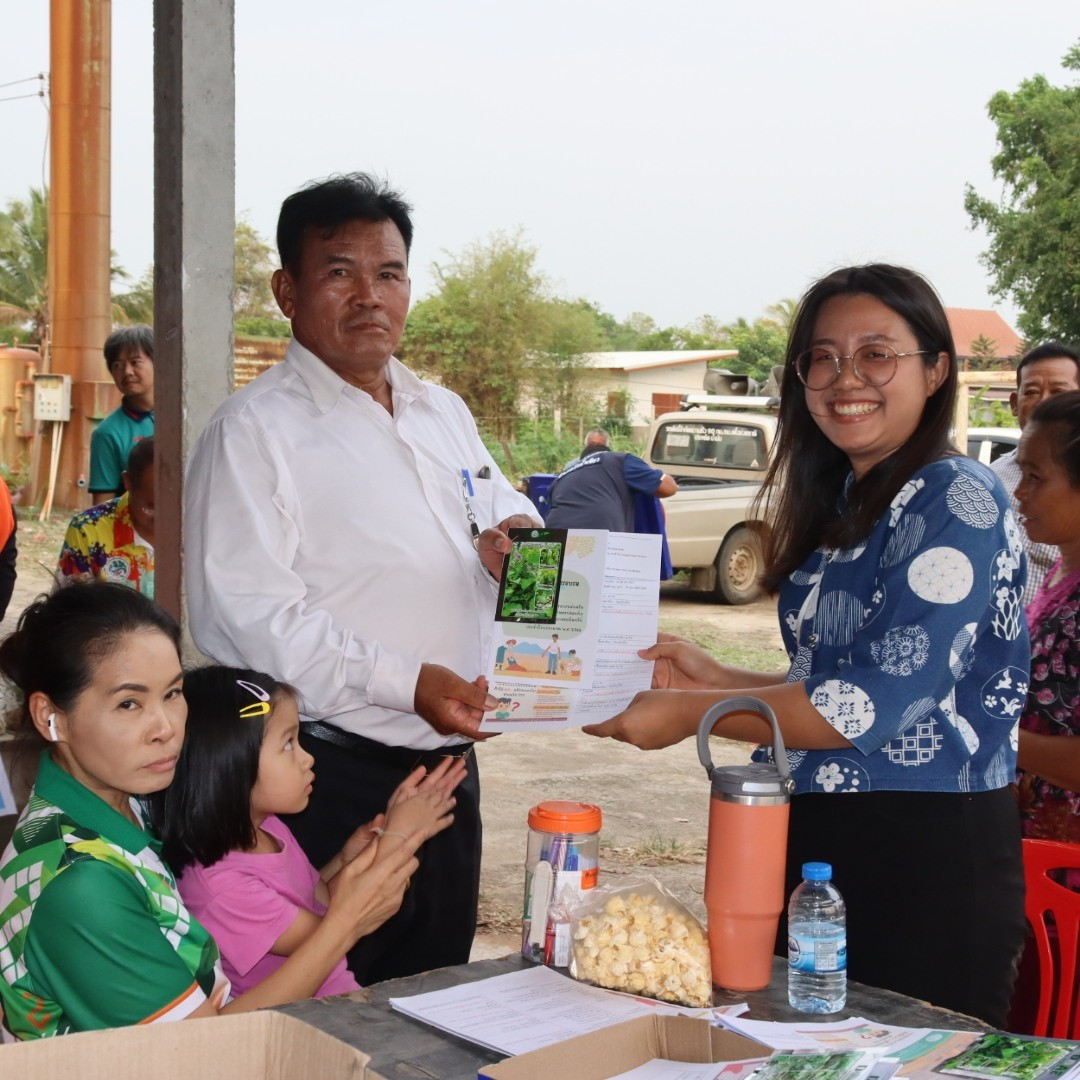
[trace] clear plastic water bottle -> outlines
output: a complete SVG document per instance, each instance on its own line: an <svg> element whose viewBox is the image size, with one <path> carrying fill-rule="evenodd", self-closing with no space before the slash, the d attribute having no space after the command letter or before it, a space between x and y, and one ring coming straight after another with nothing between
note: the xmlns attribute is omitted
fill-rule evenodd
<svg viewBox="0 0 1080 1080"><path fill-rule="evenodd" d="M803 882L793 891L788 908L788 996L791 1007L807 1013L828 1014L840 1011L846 1003L846 911L844 901L831 881L833 868L828 863L808 862L802 866Z"/></svg>

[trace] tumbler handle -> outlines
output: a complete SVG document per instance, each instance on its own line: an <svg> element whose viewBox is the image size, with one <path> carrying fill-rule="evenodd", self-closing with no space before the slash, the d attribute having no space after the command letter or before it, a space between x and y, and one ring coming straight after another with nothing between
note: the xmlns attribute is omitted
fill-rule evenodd
<svg viewBox="0 0 1080 1080"><path fill-rule="evenodd" d="M713 726L722 716L735 712L750 712L758 714L770 722L773 733L773 751L774 763L782 780L790 782L790 772L783 739L775 713L769 705L760 699L749 695L741 695L727 699L712 706L703 716L697 732L697 747L699 759L711 780L714 767L709 746L709 739Z"/></svg>

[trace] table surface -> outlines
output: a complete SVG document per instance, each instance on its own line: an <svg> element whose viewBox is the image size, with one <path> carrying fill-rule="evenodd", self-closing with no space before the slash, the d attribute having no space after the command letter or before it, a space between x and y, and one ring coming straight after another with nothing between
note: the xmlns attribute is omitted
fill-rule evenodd
<svg viewBox="0 0 1080 1080"><path fill-rule="evenodd" d="M531 966L516 954L501 959L480 961L380 983L346 996L304 1000L280 1007L282 1011L314 1026L371 1055L373 1069L390 1080L428 1078L432 1080L475 1080L479 1067L504 1059L506 1055L469 1043L393 1011L387 999L442 989ZM972 1018L895 993L849 982L846 1008L837 1016L858 1016L903 1026L988 1031L986 1025ZM787 1002L785 959L775 957L772 982L767 990L752 992L714 991L714 1005L748 1002L750 1018L791 1022L825 1020L792 1010Z"/></svg>

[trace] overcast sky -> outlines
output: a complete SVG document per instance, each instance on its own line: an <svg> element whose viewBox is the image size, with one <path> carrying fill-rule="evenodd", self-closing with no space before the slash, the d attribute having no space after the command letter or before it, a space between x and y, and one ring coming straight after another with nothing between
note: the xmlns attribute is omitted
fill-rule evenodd
<svg viewBox="0 0 1080 1080"><path fill-rule="evenodd" d="M522 228L560 295L589 299L618 317L643 310L663 325L683 324L706 312L723 320L757 317L771 302L801 293L811 279L840 264L892 260L924 271L950 306L991 307L987 275L978 260L987 238L970 230L962 202L966 181L984 195L997 195L989 165L997 143L985 108L991 95L1039 72L1063 85L1060 59L1080 35L1080 6L1073 0L908 0L888 4L865 0L729 0L407 0L375 4L334 0L236 0L236 205L269 240L282 198L311 178L359 168L385 174L415 204L414 300L432 289L431 263L495 231ZM150 0L113 0L112 242L121 264L137 277L152 261L152 28ZM40 185L48 116L39 99L0 102L0 203ZM5 13L5 83L48 69L48 3L8 1ZM25 84L0 89L0 98L35 89Z"/></svg>

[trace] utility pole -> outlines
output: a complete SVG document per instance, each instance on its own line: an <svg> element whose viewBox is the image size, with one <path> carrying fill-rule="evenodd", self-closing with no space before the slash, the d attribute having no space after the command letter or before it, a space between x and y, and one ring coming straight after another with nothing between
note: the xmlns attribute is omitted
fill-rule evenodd
<svg viewBox="0 0 1080 1080"><path fill-rule="evenodd" d="M58 439L62 445L52 502L58 507L75 511L88 505L89 442L95 422L118 404L120 399L105 371L101 348L111 328L110 256L111 0L50 0L50 164L48 274L51 372L72 376L72 411L68 423L49 423L42 437L50 451ZM35 478L34 501L44 501L49 482L46 467ZM41 453L38 458L44 467L51 454Z"/></svg>

